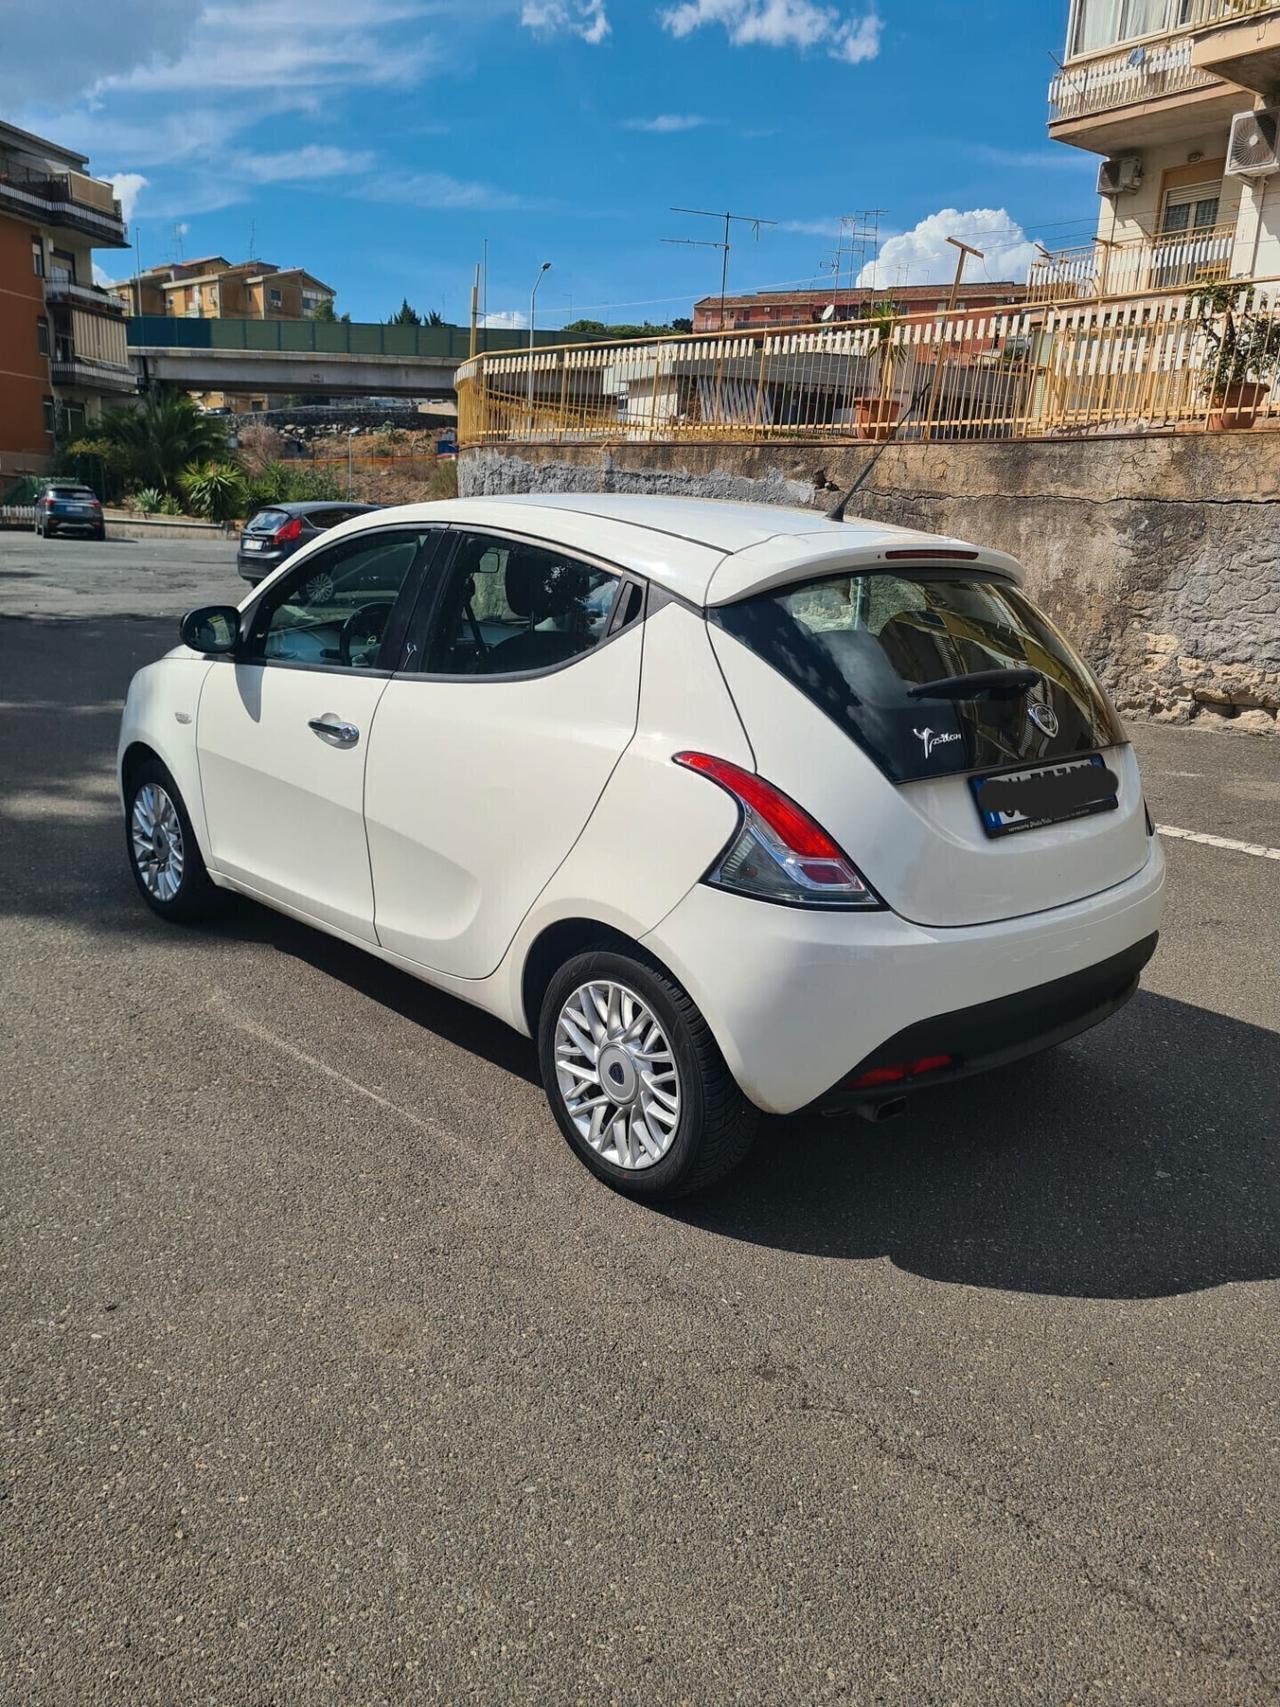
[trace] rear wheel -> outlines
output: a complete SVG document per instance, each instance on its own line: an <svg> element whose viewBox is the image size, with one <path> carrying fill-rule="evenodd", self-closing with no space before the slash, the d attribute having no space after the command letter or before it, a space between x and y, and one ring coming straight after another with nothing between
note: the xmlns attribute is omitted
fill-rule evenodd
<svg viewBox="0 0 1280 1707"><path fill-rule="evenodd" d="M159 916L180 923L193 923L211 916L222 902L220 893L210 880L182 798L167 769L157 759L147 759L131 775L126 801L126 840L131 869L143 899Z"/></svg>
<svg viewBox="0 0 1280 1707"><path fill-rule="evenodd" d="M656 964L644 958L604 949L574 956L552 979L544 998L539 1025L539 1049L545 1092L565 1139L591 1171L619 1192L653 1200L701 1190L724 1176L745 1157L754 1137L759 1116L733 1079L701 1013L686 992Z"/></svg>

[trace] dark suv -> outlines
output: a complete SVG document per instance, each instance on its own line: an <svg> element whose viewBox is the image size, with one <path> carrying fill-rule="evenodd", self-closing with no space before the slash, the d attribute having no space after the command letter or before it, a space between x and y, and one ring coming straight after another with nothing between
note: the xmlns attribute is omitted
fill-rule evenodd
<svg viewBox="0 0 1280 1707"><path fill-rule="evenodd" d="M88 487L70 482L51 481L43 487L36 498L34 532L41 537L53 537L58 534L72 531L83 532L98 540L105 539L105 525L101 504L95 493Z"/></svg>
<svg viewBox="0 0 1280 1707"><path fill-rule="evenodd" d="M271 505L259 510L247 523L241 535L237 557L237 568L240 576L255 586L298 548L339 523L376 509L381 506L338 501L306 501Z"/></svg>

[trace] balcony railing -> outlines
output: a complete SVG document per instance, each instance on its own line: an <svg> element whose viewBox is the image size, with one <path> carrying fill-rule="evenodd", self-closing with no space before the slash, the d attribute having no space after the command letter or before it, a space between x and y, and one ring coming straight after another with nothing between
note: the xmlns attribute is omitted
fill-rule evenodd
<svg viewBox="0 0 1280 1707"><path fill-rule="evenodd" d="M1189 431L1280 422L1271 381L1280 368L1280 280L1247 285L1217 303L1174 292L1022 306L983 312L738 332L483 355L461 365L457 375L460 443L468 447L513 443L636 443L850 441L1028 440L1086 435ZM1246 354L1228 365L1222 352L1228 347Z"/></svg>
<svg viewBox="0 0 1280 1707"><path fill-rule="evenodd" d="M1103 295L1160 290L1223 281L1229 276L1235 239L1235 224L1225 223L1216 226L1119 242L1097 242L1049 254L1031 266L1028 281L1028 291L1035 300L1070 301Z"/></svg>
<svg viewBox="0 0 1280 1707"><path fill-rule="evenodd" d="M0 204L34 216L38 221L72 226L92 236L103 246L127 247L126 230L119 203L113 196L109 185L79 173L37 172L8 160L0 160Z"/></svg>
<svg viewBox="0 0 1280 1707"><path fill-rule="evenodd" d="M1147 48L1139 47L1085 60L1066 68L1052 79L1049 90L1050 122L1082 118L1128 104L1213 86L1221 80L1191 63L1191 39L1189 35Z"/></svg>
<svg viewBox="0 0 1280 1707"><path fill-rule="evenodd" d="M83 286L66 279L51 278L46 281L44 293L46 302L54 306L65 306L85 309L91 312L122 319L126 313L125 306L108 292L97 287Z"/></svg>
<svg viewBox="0 0 1280 1707"><path fill-rule="evenodd" d="M1231 23L1264 12L1280 9L1280 0L1166 0L1162 14L1148 15L1152 28L1141 34L1125 34L1087 48L1069 51L1067 61L1069 65L1103 55L1112 55L1122 47L1128 52L1136 48L1149 47L1165 39L1190 35L1220 23Z"/></svg>

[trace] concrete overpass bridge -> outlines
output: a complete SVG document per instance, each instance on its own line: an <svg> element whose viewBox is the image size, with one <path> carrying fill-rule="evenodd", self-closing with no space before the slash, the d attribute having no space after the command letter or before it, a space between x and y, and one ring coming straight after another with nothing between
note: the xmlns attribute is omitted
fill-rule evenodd
<svg viewBox="0 0 1280 1707"><path fill-rule="evenodd" d="M417 397L453 393L455 368L469 355L470 328L449 325L426 326L142 316L129 319L127 329L130 364L142 384L169 383L189 391L299 395ZM527 331L488 329L478 332L479 351L514 351L528 348ZM535 333L535 345L565 343L563 332Z"/></svg>

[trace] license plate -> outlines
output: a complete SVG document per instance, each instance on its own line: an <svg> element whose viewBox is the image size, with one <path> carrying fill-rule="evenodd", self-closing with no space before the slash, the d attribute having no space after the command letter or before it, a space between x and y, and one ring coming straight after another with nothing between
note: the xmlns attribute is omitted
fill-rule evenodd
<svg viewBox="0 0 1280 1707"><path fill-rule="evenodd" d="M264 542L259 539L247 538L242 541L243 548L247 550L262 550Z"/></svg>
<svg viewBox="0 0 1280 1707"><path fill-rule="evenodd" d="M970 785L986 836L996 838L1117 809L1118 780L1098 753L1081 759L1012 773L971 778Z"/></svg>
<svg viewBox="0 0 1280 1707"><path fill-rule="evenodd" d="M74 514L90 514L90 507L87 505L74 503L67 506L69 513Z"/></svg>

